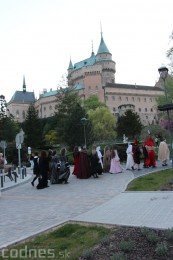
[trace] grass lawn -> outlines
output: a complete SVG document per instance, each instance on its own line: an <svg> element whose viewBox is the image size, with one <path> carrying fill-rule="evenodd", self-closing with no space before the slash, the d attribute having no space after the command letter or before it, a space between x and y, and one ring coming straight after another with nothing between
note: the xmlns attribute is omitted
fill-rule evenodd
<svg viewBox="0 0 173 260"><path fill-rule="evenodd" d="M89 247L90 248L104 238L110 235L112 231L108 228L102 226L90 225L71 224L67 224L55 230L38 236L30 240L28 240L23 243L16 245L8 247L5 251L5 258L0 252L0 259L10 259L20 260L25 259L25 260L34 259L66 259L75 260L79 258L82 254L86 255L90 253Z"/></svg>
<svg viewBox="0 0 173 260"><path fill-rule="evenodd" d="M129 184L127 187L126 191L155 191L160 190L160 188L168 182L172 180L173 180L173 170L171 169L167 169L169 170L164 170L146 175L138 178L129 183Z"/></svg>

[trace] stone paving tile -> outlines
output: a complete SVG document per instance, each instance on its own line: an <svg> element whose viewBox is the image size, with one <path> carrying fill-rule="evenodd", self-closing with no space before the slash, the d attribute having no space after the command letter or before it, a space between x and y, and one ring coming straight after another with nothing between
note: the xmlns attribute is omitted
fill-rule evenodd
<svg viewBox="0 0 173 260"><path fill-rule="evenodd" d="M122 174L113 174L106 173L102 175L97 179L92 178L85 180L81 180L72 175L69 178L69 184L65 185L50 185L50 187L42 190L38 190L30 184L31 174L28 182L10 189L4 190L0 199L0 207L1 211L0 218L0 228L1 232L0 241L0 248L34 235L50 228L58 225L69 220L98 222L112 224L127 224L131 225L150 224L154 225L157 221L151 223L149 220L156 216L163 218L165 222L172 221L170 215L172 213L170 205L171 194L167 194L168 198L163 201L163 197L157 201L157 193L151 194L149 198L147 193L142 193L143 196L137 193L131 193L123 192L129 182L140 175L149 173L152 169L143 169L140 171L128 171L124 170ZM148 208L148 199L151 203L151 199L156 205ZM167 214L160 214L163 205L165 211L167 210ZM159 166L153 170L157 171L163 167ZM155 214L152 209L156 210L158 206L159 211ZM167 209L168 205L170 210Z"/></svg>

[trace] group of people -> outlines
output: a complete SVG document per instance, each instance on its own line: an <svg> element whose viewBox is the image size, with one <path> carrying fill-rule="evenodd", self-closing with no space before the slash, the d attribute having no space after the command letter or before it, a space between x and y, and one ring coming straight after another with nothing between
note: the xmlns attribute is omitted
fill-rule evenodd
<svg viewBox="0 0 173 260"><path fill-rule="evenodd" d="M40 156L39 156L38 152L35 152L33 158L33 173L35 176L31 182L32 186L34 186L34 182L38 179L37 189L42 189L48 187L48 180L50 180L52 184L57 183L62 183L64 180L64 183L68 183L68 179L70 172L69 170L68 175L63 178L58 178L60 175L60 171L64 164L65 166L68 161L68 159L66 155L66 149L62 148L59 155L58 156L56 150L53 151L49 149L48 154L45 150L41 151Z"/></svg>
<svg viewBox="0 0 173 260"><path fill-rule="evenodd" d="M91 154L88 154L86 147L84 146L81 147L75 146L73 154L74 158L74 168L73 173L77 178L82 179L86 179L92 176L95 178L98 178L98 176L103 174L103 172L111 173L112 174L116 173L120 173L124 170L123 169L122 165L120 164L120 160L116 146L110 147L105 145L104 152L102 152L100 146L97 147L93 144Z"/></svg>
<svg viewBox="0 0 173 260"><path fill-rule="evenodd" d="M139 146L139 142L136 140L135 139L133 143L129 143L126 151L127 155L126 169L129 170L133 170L137 169L140 170L140 158L143 152L144 163L143 161L143 167L146 168L152 167L154 168L156 167L156 163L155 144L153 139L150 134L147 139L143 142L142 147L142 152ZM162 137L159 145L158 146L158 161L159 159L162 163L162 166L166 166L170 156L170 152L168 146L166 142L166 139Z"/></svg>
<svg viewBox="0 0 173 260"><path fill-rule="evenodd" d="M74 168L72 174L81 179L87 179L91 177L97 178L104 173L108 173L113 174L122 172L123 168L120 162L120 158L118 154L118 150L116 146L106 146L102 152L100 146L93 145L92 148L91 153L88 152L85 146L78 147L80 146L75 145L73 152L74 162ZM43 188L48 187L48 180L50 180L52 184L55 183L60 183L56 181L57 175L57 164L60 170L60 164L65 165L68 163L68 159L66 155L66 149L62 148L60 153L61 154L57 155L56 151L49 150L48 155L45 150L40 152L40 157L36 151L33 158L33 173L36 175L31 183L34 187L34 183L38 177L39 181L37 187L39 189ZM127 156L126 167L127 170L140 170L141 161L140 158L142 154L144 159L143 166L145 168L152 167L156 167L155 144L151 136L148 136L148 139L144 141L141 150L137 139L133 143L129 143L126 152ZM169 149L165 139L163 138L160 143L158 149L158 159L162 161L162 165L166 166L169 159ZM68 178L70 174L70 170L66 173L66 177L62 178L64 181L64 183L68 183Z"/></svg>

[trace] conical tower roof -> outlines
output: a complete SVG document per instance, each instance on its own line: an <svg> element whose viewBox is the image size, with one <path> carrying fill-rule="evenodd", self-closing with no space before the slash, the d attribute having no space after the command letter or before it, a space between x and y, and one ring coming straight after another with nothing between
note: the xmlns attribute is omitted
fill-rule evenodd
<svg viewBox="0 0 173 260"><path fill-rule="evenodd" d="M70 60L68 69L73 69L73 65L71 59Z"/></svg>
<svg viewBox="0 0 173 260"><path fill-rule="evenodd" d="M105 53L109 53L110 55L110 53L104 41L102 33L101 34L101 40L97 54Z"/></svg>

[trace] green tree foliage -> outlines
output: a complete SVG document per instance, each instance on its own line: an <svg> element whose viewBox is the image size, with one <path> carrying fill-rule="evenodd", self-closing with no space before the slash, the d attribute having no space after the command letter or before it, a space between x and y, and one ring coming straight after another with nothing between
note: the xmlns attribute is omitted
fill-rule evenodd
<svg viewBox="0 0 173 260"><path fill-rule="evenodd" d="M164 137L168 140L169 140L169 134L168 130L162 128L161 126L157 125L151 125L143 127L140 135L140 139L142 140L146 140L148 136L148 130L150 131L151 135L151 136L155 137L153 136L158 136L159 138Z"/></svg>
<svg viewBox="0 0 173 260"><path fill-rule="evenodd" d="M171 103L173 102L173 77L170 75L168 75L165 81L165 87L164 85L164 81L163 84L164 89L167 93L167 101L166 99L166 95L164 94L165 95L159 96L156 100L158 105L162 105L166 104Z"/></svg>
<svg viewBox="0 0 173 260"><path fill-rule="evenodd" d="M33 105L31 105L28 109L26 117L26 120L23 122L22 127L25 133L25 137L24 142L26 145L27 146L31 146L29 147L35 148L39 146L42 140L42 134L41 121L38 116L38 114Z"/></svg>
<svg viewBox="0 0 173 260"><path fill-rule="evenodd" d="M61 89L58 94L57 96L57 100L56 111L55 116L57 124L56 129L61 142L66 143L71 147L73 147L77 142L77 144L81 144L82 138L82 129L81 118L84 117L85 113L84 109L83 109L81 104L81 100L75 91L68 88L69 89Z"/></svg>
<svg viewBox="0 0 173 260"><path fill-rule="evenodd" d="M14 121L15 120L11 117L7 117L5 120L4 125L4 132L3 139L9 142L13 142L15 140L16 134L20 131L20 127L18 123Z"/></svg>
<svg viewBox="0 0 173 260"><path fill-rule="evenodd" d="M7 106L6 102L5 97L4 95L0 95L0 139L4 139L4 127L5 121L7 117L6 112L6 106Z"/></svg>
<svg viewBox="0 0 173 260"><path fill-rule="evenodd" d="M49 130L47 134L45 134L45 139L46 143L51 145L58 144L60 141L58 137L57 131L55 130Z"/></svg>
<svg viewBox="0 0 173 260"><path fill-rule="evenodd" d="M128 138L138 138L141 132L143 126L142 125L140 121L140 118L138 114L131 111L132 110L127 110L123 115L118 118L116 129L118 138L122 139L124 133Z"/></svg>
<svg viewBox="0 0 173 260"><path fill-rule="evenodd" d="M91 109L88 112L88 117L91 123L92 127L92 134L94 141L107 140L108 140L112 139L116 137L115 126L116 126L116 122L115 118L111 113L108 107L104 106L99 106L101 107L97 107L95 110Z"/></svg>
<svg viewBox="0 0 173 260"><path fill-rule="evenodd" d="M90 110L90 109L94 110L99 107L107 107L106 104L98 100L100 99L96 96L94 95L92 96L91 96L87 99L84 101L84 105L86 112Z"/></svg>
<svg viewBox="0 0 173 260"><path fill-rule="evenodd" d="M172 68L173 70L173 30L170 37L170 48L167 50L166 55L169 59L170 61L170 68Z"/></svg>

